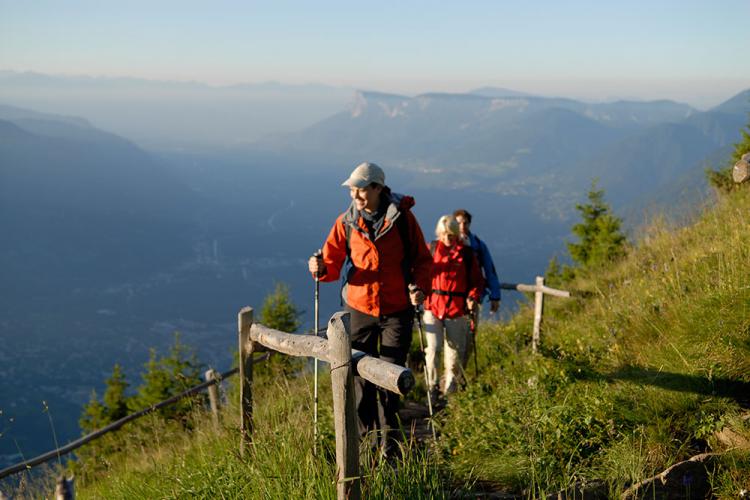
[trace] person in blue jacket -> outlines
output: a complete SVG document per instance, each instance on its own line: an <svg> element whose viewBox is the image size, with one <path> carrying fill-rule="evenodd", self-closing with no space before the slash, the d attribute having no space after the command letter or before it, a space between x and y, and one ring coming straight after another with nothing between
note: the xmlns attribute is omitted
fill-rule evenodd
<svg viewBox="0 0 750 500"><path fill-rule="evenodd" d="M472 220L471 214L466 209L457 209L453 214L459 225L462 237L473 249L477 257L483 275L485 279L485 285L480 302L488 295L489 295L491 313L496 313L499 309L501 298L500 285L495 266L491 255L485 243L469 230Z"/></svg>

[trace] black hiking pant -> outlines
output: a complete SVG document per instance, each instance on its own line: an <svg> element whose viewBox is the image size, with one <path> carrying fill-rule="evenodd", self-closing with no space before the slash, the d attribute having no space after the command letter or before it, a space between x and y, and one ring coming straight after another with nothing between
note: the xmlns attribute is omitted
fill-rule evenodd
<svg viewBox="0 0 750 500"><path fill-rule="evenodd" d="M401 366L405 365L411 342L414 317L414 309L411 307L399 312L378 317L367 315L346 305L346 311L350 313L351 337L352 347L374 356ZM386 454L391 454L396 441L399 436L399 425L398 413L400 401L400 395L376 386L359 377L354 377L355 397L358 414L358 424L360 435L364 437L370 432L371 444L381 446Z"/></svg>

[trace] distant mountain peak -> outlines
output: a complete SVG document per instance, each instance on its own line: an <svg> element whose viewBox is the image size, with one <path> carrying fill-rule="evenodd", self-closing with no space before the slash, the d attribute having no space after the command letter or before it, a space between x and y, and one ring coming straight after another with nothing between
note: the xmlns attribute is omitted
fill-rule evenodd
<svg viewBox="0 0 750 500"><path fill-rule="evenodd" d="M0 119L9 121L20 120L43 120L55 122L59 122L83 128L90 129L94 128L88 120L79 117L47 113L43 113L28 109L8 105L0 104Z"/></svg>
<svg viewBox="0 0 750 500"><path fill-rule="evenodd" d="M535 95L524 92L503 88L496 87L487 86L475 89L468 93L471 94L486 97L496 98L509 97L532 97Z"/></svg>
<svg viewBox="0 0 750 500"><path fill-rule="evenodd" d="M349 107L349 110L352 118L356 118L363 115L369 107L379 109L387 116L394 118L405 114L405 110L412 98L406 96L370 91L363 91L359 90L355 92L354 98Z"/></svg>
<svg viewBox="0 0 750 500"><path fill-rule="evenodd" d="M727 113L738 114L747 114L750 110L750 89L746 89L710 110L710 111Z"/></svg>

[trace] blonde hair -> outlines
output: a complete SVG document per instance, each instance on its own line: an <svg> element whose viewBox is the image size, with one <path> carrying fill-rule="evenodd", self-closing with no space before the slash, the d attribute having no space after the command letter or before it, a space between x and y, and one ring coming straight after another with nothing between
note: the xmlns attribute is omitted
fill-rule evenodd
<svg viewBox="0 0 750 500"><path fill-rule="evenodd" d="M450 215L442 215L438 221L435 231L436 237L440 238L440 235L444 233L459 236L460 232L459 224L454 216Z"/></svg>

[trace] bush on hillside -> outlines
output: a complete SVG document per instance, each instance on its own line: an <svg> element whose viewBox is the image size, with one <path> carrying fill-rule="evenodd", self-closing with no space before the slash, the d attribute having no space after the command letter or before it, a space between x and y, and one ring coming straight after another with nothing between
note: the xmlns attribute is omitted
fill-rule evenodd
<svg viewBox="0 0 750 500"><path fill-rule="evenodd" d="M576 243L567 243L567 249L575 265L570 266L560 263L556 256L552 258L545 273L547 283L552 286L557 286L570 281L576 276L576 271L580 269L597 268L617 260L625 256L627 239L621 230L622 220L611 213L611 206L604 201L604 190L597 187L597 181L593 180L589 191L587 195L588 203L582 204L576 204L576 209L580 214L582 221L572 226L572 232L580 240Z"/></svg>
<svg viewBox="0 0 750 500"><path fill-rule="evenodd" d="M599 266L616 260L624 256L626 239L621 230L622 221L611 213L611 208L604 200L604 189L597 189L597 181L594 180L588 193L588 204L577 204L576 208L582 217L582 222L573 226L572 231L579 239L579 243L569 243L567 247L573 260L580 266L585 268Z"/></svg>
<svg viewBox="0 0 750 500"><path fill-rule="evenodd" d="M291 300L289 287L284 283L277 283L273 292L269 293L264 300L262 308L260 321L264 326L289 333L295 332L300 326L299 317L301 313ZM284 355L280 356L276 355L267 362L259 367L259 372L268 372L271 376L283 375L288 376L298 372L304 363L304 359Z"/></svg>
<svg viewBox="0 0 750 500"><path fill-rule="evenodd" d="M136 396L129 400L129 407L131 411L138 411L176 395L202 382L200 375L202 366L197 360L196 353L180 342L179 333L175 333L173 345L168 356L157 358L155 349L151 348L149 361L144 365L146 369L142 374L143 383L138 387ZM186 398L174 404L159 410L163 418L180 420L186 422L190 412L195 403L194 399L201 397L197 395L193 398Z"/></svg>
<svg viewBox="0 0 750 500"><path fill-rule="evenodd" d="M261 311L261 323L267 327L286 332L291 333L297 330L300 325L299 319L300 313L291 300L289 288L285 283L277 283L273 292L266 296Z"/></svg>
<svg viewBox="0 0 750 500"><path fill-rule="evenodd" d="M93 431L120 419L126 416L128 412L128 402L130 398L126 395L126 391L129 384L125 378L120 365L115 363L112 374L105 382L106 386L101 403L97 396L96 391L92 391L90 402L84 408L79 423L82 430L86 433Z"/></svg>
<svg viewBox="0 0 750 500"><path fill-rule="evenodd" d="M145 370L142 374L143 383L137 387L134 395L129 395L127 390L130 385L118 363L114 365L112 374L106 381L106 387L101 401L93 390L89 403L84 406L79 424L84 433L88 433L114 422L132 413L143 409L182 392L187 389L202 382L200 377L201 365L197 360L195 353L180 341L179 334L175 333L174 342L169 355L158 358L155 349L151 348L149 361L145 365ZM162 417L184 421L191 411L194 401L184 400L159 411Z"/></svg>
<svg viewBox="0 0 750 500"><path fill-rule="evenodd" d="M87 434L104 427L130 414L148 407L201 383L200 375L201 367L193 351L181 343L179 334L175 333L173 345L168 356L158 357L154 348L150 349L150 357L141 376L143 381L135 390L135 394L128 394L130 385L118 363L114 365L112 374L106 381L106 386L102 399L98 398L96 391L92 391L91 399L83 408L79 423L83 433ZM161 432L173 427L182 430L193 425L191 418L197 401L203 407L205 395L195 395L162 409L148 417L130 423L128 433L112 432L88 444L77 451L77 463L71 464L71 469L78 475L93 476L102 469L110 469L114 455L126 449L135 442L146 443L150 440L153 425L162 426Z"/></svg>

